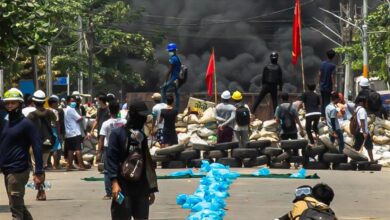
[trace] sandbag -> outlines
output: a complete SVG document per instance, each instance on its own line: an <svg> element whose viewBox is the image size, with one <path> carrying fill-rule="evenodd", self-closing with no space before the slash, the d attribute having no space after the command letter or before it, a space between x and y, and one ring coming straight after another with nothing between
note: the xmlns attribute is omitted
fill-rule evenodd
<svg viewBox="0 0 390 220"><path fill-rule="evenodd" d="M249 138L251 140L256 140L260 138L261 138L261 136L259 131L256 131L252 133Z"/></svg>
<svg viewBox="0 0 390 220"><path fill-rule="evenodd" d="M375 136L374 134L373 139L374 143L379 145L383 145L388 144L390 143L390 138L386 136Z"/></svg>
<svg viewBox="0 0 390 220"><path fill-rule="evenodd" d="M177 121L175 124L175 126L176 128L181 127L187 127L188 124L185 122L181 121Z"/></svg>
<svg viewBox="0 0 390 220"><path fill-rule="evenodd" d="M207 128L201 128L203 129L199 129L197 132L198 136L204 138L206 138L212 135L215 135L215 131L211 130Z"/></svg>
<svg viewBox="0 0 390 220"><path fill-rule="evenodd" d="M274 139L279 140L279 137L277 133L275 132L267 131L263 129L262 129L259 134L261 138L262 137L265 138L269 137Z"/></svg>
<svg viewBox="0 0 390 220"><path fill-rule="evenodd" d="M263 125L263 129L267 131L276 132L278 127L278 122L277 124L276 120L266 120L268 121L264 121Z"/></svg>
<svg viewBox="0 0 390 220"><path fill-rule="evenodd" d="M348 134L348 136L353 136L350 131L350 121L345 121L343 125L342 126L342 130Z"/></svg>
<svg viewBox="0 0 390 220"><path fill-rule="evenodd" d="M216 121L215 108L209 108L204 112L203 113L203 114L201 118L199 119L199 123L204 124L211 122L215 122Z"/></svg>
<svg viewBox="0 0 390 220"><path fill-rule="evenodd" d="M204 145L208 145L208 143L204 140L199 137L196 133L194 133L191 135L190 142L189 140L190 144L194 145L195 144Z"/></svg>
<svg viewBox="0 0 390 220"><path fill-rule="evenodd" d="M187 126L188 132L192 132L191 133L198 130L200 127L200 125L198 124L190 124Z"/></svg>
<svg viewBox="0 0 390 220"><path fill-rule="evenodd" d="M175 131L176 129L176 133L186 133L187 132L187 128L185 127L176 127Z"/></svg>
<svg viewBox="0 0 390 220"><path fill-rule="evenodd" d="M256 131L260 129L261 129L261 127L263 123L261 120L257 119L256 119L250 123L250 126L251 130Z"/></svg>
<svg viewBox="0 0 390 220"><path fill-rule="evenodd" d="M349 146L352 147L354 143L354 139L351 137L348 136L344 138L344 143Z"/></svg>
<svg viewBox="0 0 390 220"><path fill-rule="evenodd" d="M186 133L179 133L178 136L178 140L179 144L188 144L190 141L191 135Z"/></svg>
<svg viewBox="0 0 390 220"><path fill-rule="evenodd" d="M177 117L177 121L182 121L185 116L185 114L178 114Z"/></svg>
<svg viewBox="0 0 390 220"><path fill-rule="evenodd" d="M377 125L378 125L386 129L386 130L390 130L390 121L388 120L384 120L377 117L376 119L375 117L375 121L374 124Z"/></svg>
<svg viewBox="0 0 390 220"><path fill-rule="evenodd" d="M195 114L191 114L187 116L186 115L183 119L183 122L190 124L199 124L199 120L197 116Z"/></svg>

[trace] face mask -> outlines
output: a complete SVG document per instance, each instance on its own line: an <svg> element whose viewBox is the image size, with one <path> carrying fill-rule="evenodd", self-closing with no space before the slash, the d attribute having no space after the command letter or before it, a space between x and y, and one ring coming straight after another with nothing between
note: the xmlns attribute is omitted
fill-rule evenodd
<svg viewBox="0 0 390 220"><path fill-rule="evenodd" d="M71 108L76 108L77 104L76 102L71 102L70 105Z"/></svg>
<svg viewBox="0 0 390 220"><path fill-rule="evenodd" d="M173 52L168 52L169 56L172 56L176 54Z"/></svg>
<svg viewBox="0 0 390 220"><path fill-rule="evenodd" d="M22 117L22 112L20 107L17 108L11 111L7 111L8 115L8 119L11 121L15 120L21 117Z"/></svg>

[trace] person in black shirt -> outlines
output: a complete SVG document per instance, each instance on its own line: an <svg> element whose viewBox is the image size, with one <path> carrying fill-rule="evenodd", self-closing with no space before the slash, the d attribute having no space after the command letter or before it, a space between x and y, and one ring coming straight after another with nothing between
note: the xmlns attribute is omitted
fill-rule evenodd
<svg viewBox="0 0 390 220"><path fill-rule="evenodd" d="M162 147L170 146L171 145L178 144L178 135L177 137L175 126L176 118L178 114L177 110L173 108L174 99L173 96L169 95L166 100L167 100L167 104L168 106L166 109L162 109L161 112L160 119L160 123L164 120L163 137L162 143L163 143Z"/></svg>
<svg viewBox="0 0 390 220"><path fill-rule="evenodd" d="M321 112L323 117L325 117L325 109L327 105L331 102L331 95L332 91L335 91L336 69L336 65L332 62L336 54L334 50L328 50L326 54L328 59L322 62L321 66L320 67L320 73L319 82L322 100Z"/></svg>
<svg viewBox="0 0 390 220"><path fill-rule="evenodd" d="M282 91L283 86L282 73L281 67L278 64L278 55L276 52L272 52L270 56L271 63L264 67L263 71L262 82L262 89L259 94L252 109L252 114L254 114L258 106L266 95L270 92L273 104L273 111L275 111L278 104L277 99L277 87L279 84L279 91Z"/></svg>
<svg viewBox="0 0 390 220"><path fill-rule="evenodd" d="M108 98L107 97L105 94L100 94L98 97L98 103L99 107L97 111L97 116L95 121L90 132L93 133L94 129L97 129L98 139L99 137L99 132L102 126L103 122L109 119L110 117L110 115L107 103Z"/></svg>
<svg viewBox="0 0 390 220"><path fill-rule="evenodd" d="M308 87L309 91L304 93L302 96L302 100L304 104L306 112L305 116L306 120L306 124L305 126L308 137L310 141L310 145L313 146L314 144L314 139L312 133L313 130L315 134L318 139L319 132L318 128L319 120L321 116L320 105L320 97L319 95L315 93L316 85L314 84L310 84L306 87Z"/></svg>

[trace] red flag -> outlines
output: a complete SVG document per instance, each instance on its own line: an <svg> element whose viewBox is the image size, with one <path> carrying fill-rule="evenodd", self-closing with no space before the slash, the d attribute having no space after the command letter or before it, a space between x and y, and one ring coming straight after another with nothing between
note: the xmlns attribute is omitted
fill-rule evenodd
<svg viewBox="0 0 390 220"><path fill-rule="evenodd" d="M214 49L213 49L210 57L205 79L208 91L208 95L211 96L212 96L213 90L213 77L215 73L215 62L214 53Z"/></svg>
<svg viewBox="0 0 390 220"><path fill-rule="evenodd" d="M299 55L300 57L301 51L301 20L300 16L301 14L300 5L300 1L298 0L296 0L295 6L294 17L293 30L293 34L292 39L293 37L292 46L292 64L296 65Z"/></svg>

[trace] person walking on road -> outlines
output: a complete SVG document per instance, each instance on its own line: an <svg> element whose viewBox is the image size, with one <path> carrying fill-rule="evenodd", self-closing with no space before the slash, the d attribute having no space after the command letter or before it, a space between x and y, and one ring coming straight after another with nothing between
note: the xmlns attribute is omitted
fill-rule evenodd
<svg viewBox="0 0 390 220"><path fill-rule="evenodd" d="M24 202L25 186L28 181L30 172L29 159L29 149L31 145L35 159L35 167L33 176L33 180L36 186L41 186L44 182L45 177L43 167L42 153L41 152L42 144L40 136L34 125L30 120L26 119L22 113L23 94L18 89L12 88L5 93L4 96L5 107L8 115L2 130L0 130L0 168L4 175L5 186L9 200L9 204L12 215L12 219L17 220L31 220L33 219Z"/></svg>
<svg viewBox="0 0 390 220"><path fill-rule="evenodd" d="M278 53L274 52L272 52L270 56L270 59L271 63L264 67L263 71L262 80L262 88L256 100L254 106L253 104L252 113L254 114L258 106L266 95L269 93L271 94L271 98L273 103L273 111L275 111L278 104L277 99L277 88L279 85L279 91L282 91L283 85L283 76L281 68L279 64L278 63Z"/></svg>
<svg viewBox="0 0 390 220"><path fill-rule="evenodd" d="M335 92L336 80L336 65L332 62L336 54L334 50L328 50L326 54L328 59L322 62L319 73L319 82L321 94L321 98L322 102L321 109L322 117L325 117L325 109L331 101L331 94L334 90Z"/></svg>
<svg viewBox="0 0 390 220"><path fill-rule="evenodd" d="M137 220L145 219L149 219L149 206L153 204L155 199L155 192L158 192L157 178L153 162L149 150L146 136L142 130L146 121L149 112L147 107L144 102L134 102L129 105L129 109L126 126L113 129L110 135L109 139L107 155L107 169L108 175L112 183L112 193L111 216L113 220L129 220L133 218ZM125 179L121 172L121 166L128 157L137 153L141 155L143 162L141 172L139 178L132 181ZM120 198L123 198L122 203Z"/></svg>
<svg viewBox="0 0 390 220"><path fill-rule="evenodd" d="M217 135L217 143L220 143L231 142L233 137L234 119L235 119L233 113L236 109L233 105L229 103L231 96L230 92L226 90L221 95L222 103L218 104L215 109L215 113L218 126Z"/></svg>
<svg viewBox="0 0 390 220"><path fill-rule="evenodd" d="M119 112L120 108L119 104L116 100L112 100L108 105L110 113L111 118L104 122L100 131L99 131L98 154L96 161L98 162L102 161L104 164L104 179L106 195L103 198L104 200L111 199L112 192L111 189L111 182L108 176L106 167L107 165L106 160L107 162L107 151L109 139L111 133L114 128L122 127L126 124L126 120L118 117Z"/></svg>
<svg viewBox="0 0 390 220"><path fill-rule="evenodd" d="M178 83L179 74L181 70L181 62L179 58L176 53L177 51L177 45L174 43L169 43L166 50L167 50L170 58L169 59L169 63L168 70L166 74L165 82L161 88L162 102L166 103L167 102L166 98L167 98L166 94L169 89L174 89L176 105L175 104L175 108L178 112L179 110L180 100L180 96L179 92Z"/></svg>

